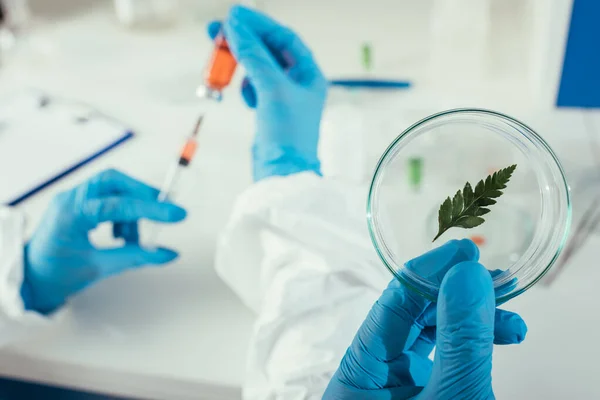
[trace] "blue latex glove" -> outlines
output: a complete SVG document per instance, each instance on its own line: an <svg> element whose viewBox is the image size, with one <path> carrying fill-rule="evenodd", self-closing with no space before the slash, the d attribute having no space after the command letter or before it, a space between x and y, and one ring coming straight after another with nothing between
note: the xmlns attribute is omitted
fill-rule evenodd
<svg viewBox="0 0 600 400"><path fill-rule="evenodd" d="M157 265L172 261L177 257L177 253L166 248L146 249L139 245L137 221L141 218L170 223L183 220L186 215L185 210L173 204L157 202L158 191L117 171L108 170L71 190L57 195L52 201L32 239L25 247L25 278L21 292L26 308L44 313L51 312L64 303L68 297L99 280L126 270L150 264ZM104 222L113 222L113 236L124 239L125 243L122 247L103 249L96 248L89 240L89 232Z"/></svg>
<svg viewBox="0 0 600 400"><path fill-rule="evenodd" d="M326 95L327 82L314 60L310 51L293 31L280 25L268 17L254 10L241 6L233 6L222 27L220 23L214 22L209 25L209 34L214 38L221 28L237 61L245 68L247 75L242 84L242 95L247 105L256 109L257 132L253 143L253 173L255 181L276 175L283 176L305 171L312 171L320 175L320 163L317 154L320 123Z"/></svg>
<svg viewBox="0 0 600 400"><path fill-rule="evenodd" d="M495 308L495 297L490 273L478 263L479 253L476 246L468 240L450 242L409 262L411 270L442 270L444 275L437 303L431 303L403 286L399 281L393 280L373 307L358 332L327 388L324 399L434 399L438 400L461 399L494 399L491 378L493 344L518 344L524 339L527 329L523 320L516 314ZM437 345L433 363L427 357Z"/></svg>

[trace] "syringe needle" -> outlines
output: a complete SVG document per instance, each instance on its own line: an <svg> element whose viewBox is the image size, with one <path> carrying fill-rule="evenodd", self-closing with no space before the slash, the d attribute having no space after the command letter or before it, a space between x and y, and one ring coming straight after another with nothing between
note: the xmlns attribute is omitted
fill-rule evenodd
<svg viewBox="0 0 600 400"><path fill-rule="evenodd" d="M197 147L197 139L203 120L203 114L198 119L191 134L188 136L184 145L180 152L177 163L172 165L167 174L157 198L158 202L164 202L172 199L173 191L178 185L179 176L188 166L195 154ZM146 247L151 248L155 247L156 238L158 234L159 227L157 224L152 230L147 240L145 239Z"/></svg>
<svg viewBox="0 0 600 400"><path fill-rule="evenodd" d="M200 116L197 121L193 131L192 132L192 136L197 136L199 132L203 119L204 115L200 115Z"/></svg>

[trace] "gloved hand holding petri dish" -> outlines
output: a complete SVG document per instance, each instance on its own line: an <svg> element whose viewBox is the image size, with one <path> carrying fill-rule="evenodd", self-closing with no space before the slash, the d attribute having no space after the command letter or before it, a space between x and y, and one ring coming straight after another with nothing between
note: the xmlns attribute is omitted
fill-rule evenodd
<svg viewBox="0 0 600 400"><path fill-rule="evenodd" d="M438 113L415 123L395 139L381 157L373 177L369 193L367 216L372 241L383 263L401 282L430 300L437 298L444 271L415 271L405 262L451 239L470 239L480 248L480 262L491 272L497 303L502 303L522 293L538 281L550 268L562 250L570 227L571 207L568 187L561 165L553 151L541 137L522 122L500 113L479 109L458 109Z"/></svg>

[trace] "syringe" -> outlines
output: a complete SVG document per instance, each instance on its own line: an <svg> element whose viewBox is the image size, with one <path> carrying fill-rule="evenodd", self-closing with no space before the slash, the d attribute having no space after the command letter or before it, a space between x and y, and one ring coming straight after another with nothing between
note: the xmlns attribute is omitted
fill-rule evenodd
<svg viewBox="0 0 600 400"><path fill-rule="evenodd" d="M172 192L176 186L182 171L183 170L188 167L196 151L198 145L197 140L198 134L203 120L203 116L200 116L197 121L195 126L191 134L187 138L184 145L181 150L176 164L173 165L170 169L161 188L161 190L158 196L158 201L163 202L170 198Z"/></svg>
<svg viewBox="0 0 600 400"><path fill-rule="evenodd" d="M214 48L205 69L203 84L197 89L196 94L200 97L220 101L222 98L222 90L230 84L236 68L237 64L222 33L219 33L215 39L214 44ZM177 188L180 177L182 173L190 164L197 148L197 139L202 122L205 114L202 114L198 119L196 124L192 132L187 138L176 163L171 166L164 181L157 199L161 202L168 201L174 201L173 196L174 192ZM146 247L155 247L155 243L158 235L158 225L154 226L149 238L145 242Z"/></svg>
<svg viewBox="0 0 600 400"><path fill-rule="evenodd" d="M198 119L194 128L190 135L186 139L184 144L179 154L177 162L172 165L169 170L161 187L157 200L160 202L173 201L173 196L178 186L179 180L184 170L188 168L194 156L198 145L197 138L203 119L201 115ZM152 226L152 229L149 236L144 242L144 245L149 248L154 248L156 245L156 241L159 231L160 226L156 224Z"/></svg>

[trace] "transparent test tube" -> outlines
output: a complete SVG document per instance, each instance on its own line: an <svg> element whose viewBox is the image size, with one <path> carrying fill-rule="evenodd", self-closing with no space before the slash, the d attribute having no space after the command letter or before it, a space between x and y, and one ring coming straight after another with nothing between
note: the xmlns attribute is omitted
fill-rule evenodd
<svg viewBox="0 0 600 400"><path fill-rule="evenodd" d="M199 97L220 101L222 98L222 90L229 85L235 72L237 64L222 33L219 33L215 40L214 48L205 69L203 84L198 88L196 92ZM188 169L195 154L198 144L197 140L204 115L201 114L192 132L187 138L183 147L180 152L176 163L171 166L166 176L158 196L160 202L175 200L175 195L178 191L182 181L181 176ZM153 224L153 227L147 240L145 240L145 246L151 248L155 248L160 228L159 224Z"/></svg>

